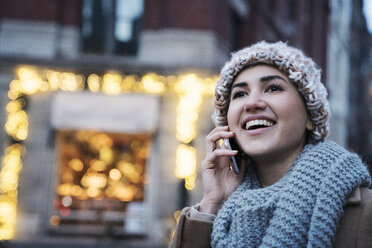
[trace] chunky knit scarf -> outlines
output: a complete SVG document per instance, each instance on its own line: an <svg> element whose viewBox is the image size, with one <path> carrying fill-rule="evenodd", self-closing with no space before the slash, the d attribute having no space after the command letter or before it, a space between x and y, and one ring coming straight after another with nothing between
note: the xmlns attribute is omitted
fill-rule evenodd
<svg viewBox="0 0 372 248"><path fill-rule="evenodd" d="M229 198L220 210L214 223L212 235L212 247L219 247L331 247L340 217L342 216L347 197L356 186L368 186L372 183L367 169L357 155L349 152L332 142L324 142L316 145L306 145L288 172L275 184L264 188L260 185L253 166L249 165L243 182Z"/></svg>

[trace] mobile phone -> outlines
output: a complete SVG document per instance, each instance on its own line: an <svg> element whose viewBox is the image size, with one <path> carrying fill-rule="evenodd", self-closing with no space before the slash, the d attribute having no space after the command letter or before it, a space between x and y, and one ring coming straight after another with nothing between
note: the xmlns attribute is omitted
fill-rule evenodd
<svg viewBox="0 0 372 248"><path fill-rule="evenodd" d="M233 165L232 167L234 172L237 174L239 174L239 167L236 159L235 156L230 156L230 159ZM235 142L235 141L228 139L224 139L225 144L228 146L228 149L233 150L237 150L237 148Z"/></svg>

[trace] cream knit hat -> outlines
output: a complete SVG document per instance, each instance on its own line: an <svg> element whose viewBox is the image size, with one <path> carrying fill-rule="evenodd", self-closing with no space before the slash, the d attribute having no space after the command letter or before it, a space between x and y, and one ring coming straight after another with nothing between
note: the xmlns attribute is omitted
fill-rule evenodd
<svg viewBox="0 0 372 248"><path fill-rule="evenodd" d="M309 143L317 143L324 140L327 135L329 128L328 120L330 112L327 97L327 91L321 80L321 71L311 58L304 55L302 51L292 47L283 42L269 43L262 41L233 53L231 58L221 70L221 75L216 85L214 102L215 106L214 120L216 125L220 126L227 125L227 113L229 105L231 87L236 76L247 67L258 64L263 64L272 65L288 76L291 81L296 85L305 102L307 110L309 114L314 127L310 134Z"/></svg>

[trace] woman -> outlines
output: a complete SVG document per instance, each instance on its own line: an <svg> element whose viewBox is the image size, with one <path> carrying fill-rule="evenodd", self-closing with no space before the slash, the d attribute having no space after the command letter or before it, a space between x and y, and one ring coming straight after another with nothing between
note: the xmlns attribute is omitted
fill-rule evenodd
<svg viewBox="0 0 372 248"><path fill-rule="evenodd" d="M371 179L367 169L358 156L345 150L333 142L327 141L329 109L326 90L320 79L320 71L312 60L297 49L281 42L273 43L261 42L234 53L222 70L215 92L215 120L217 127L206 137L206 156L202 163L204 194L200 204L182 211L171 247L368 247L372 247L372 191L367 188L371 185ZM239 166L238 172L234 171L230 156L234 156ZM238 147L235 149L228 149L227 139ZM216 144L221 140L225 140L220 148Z"/></svg>

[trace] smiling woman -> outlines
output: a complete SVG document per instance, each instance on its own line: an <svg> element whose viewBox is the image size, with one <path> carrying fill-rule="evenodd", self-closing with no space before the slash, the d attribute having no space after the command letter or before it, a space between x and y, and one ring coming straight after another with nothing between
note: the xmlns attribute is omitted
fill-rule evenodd
<svg viewBox="0 0 372 248"><path fill-rule="evenodd" d="M320 71L311 58L307 57L299 50L281 42L273 43L260 42L235 53L225 65L216 86L215 97L215 121L217 126L206 138L206 156L201 165L203 177L204 195L198 206L183 208L171 247L346 247L352 247L358 241L358 247L372 247L372 191L367 188L371 185L371 178L366 167L357 155L349 152L331 141L325 141L328 131L329 110L326 90L320 79ZM220 139L229 139L231 144L236 144L235 150L228 149L224 142L221 147L216 146ZM239 170L232 171L231 155L238 162Z"/></svg>

